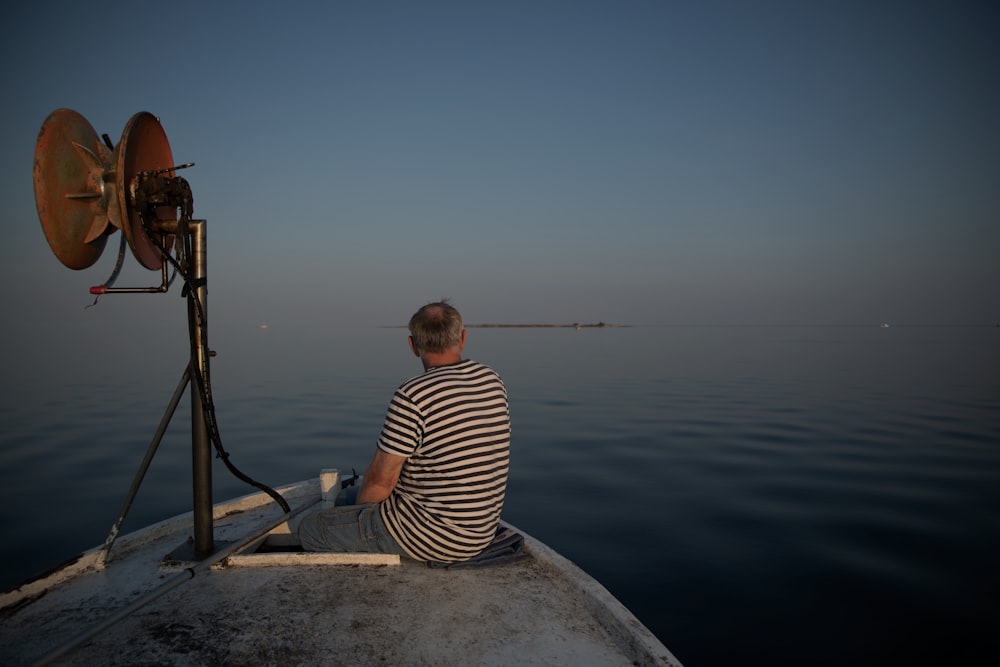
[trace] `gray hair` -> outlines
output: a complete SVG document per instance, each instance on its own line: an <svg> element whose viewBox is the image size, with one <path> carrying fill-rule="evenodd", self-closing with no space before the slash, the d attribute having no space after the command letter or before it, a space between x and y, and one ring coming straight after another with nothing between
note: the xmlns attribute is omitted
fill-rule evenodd
<svg viewBox="0 0 1000 667"><path fill-rule="evenodd" d="M460 313L445 298L440 301L431 303L420 308L411 318L408 326L415 348L419 351L438 353L459 345L464 326Z"/></svg>

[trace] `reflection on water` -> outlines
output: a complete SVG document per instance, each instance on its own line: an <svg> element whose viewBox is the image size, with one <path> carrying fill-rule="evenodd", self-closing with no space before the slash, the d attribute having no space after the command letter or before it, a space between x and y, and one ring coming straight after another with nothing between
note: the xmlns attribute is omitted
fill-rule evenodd
<svg viewBox="0 0 1000 667"><path fill-rule="evenodd" d="M566 554L605 584L687 664L896 664L948 656L951 663L974 664L995 642L1000 583L995 564L1000 542L1000 330L989 328L774 328L472 329L467 353L499 369L510 389L515 449L505 518ZM103 540L183 368L185 345L174 354L150 355L142 336L124 349L63 340L39 340L33 331L22 347L38 352L13 359L2 407L3 579L5 586ZM302 479L327 466L364 469L392 389L420 367L406 349L403 329L284 330L272 324L268 329L213 329L213 387L224 442L238 468L271 485ZM186 401L175 418L124 529L190 509ZM217 463L214 494L220 498L249 492Z"/></svg>

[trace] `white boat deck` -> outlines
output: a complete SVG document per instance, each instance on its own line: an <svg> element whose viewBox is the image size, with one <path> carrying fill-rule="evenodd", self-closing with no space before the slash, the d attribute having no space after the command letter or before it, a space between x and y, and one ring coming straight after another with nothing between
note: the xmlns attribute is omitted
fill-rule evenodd
<svg viewBox="0 0 1000 667"><path fill-rule="evenodd" d="M513 665L680 665L675 658L637 619L592 578L539 542L525 535L527 559L503 565L463 569L437 569L393 556L346 557L334 554L252 553L260 539L209 566L166 568L161 561L191 533L189 514L122 538L104 566L96 549L51 577L0 596L0 663L10 666L51 660L51 664L108 665ZM262 493L216 508L216 541L220 542L260 534L280 520L280 510ZM304 483L280 490L293 506L319 497L318 483ZM279 543L288 527L282 524L271 535ZM106 629L88 632L106 620ZM61 653L68 641L77 645Z"/></svg>

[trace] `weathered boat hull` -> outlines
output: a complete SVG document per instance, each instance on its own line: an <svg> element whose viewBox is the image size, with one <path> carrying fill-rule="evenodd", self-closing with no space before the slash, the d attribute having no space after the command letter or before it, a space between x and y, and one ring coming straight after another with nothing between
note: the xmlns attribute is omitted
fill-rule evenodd
<svg viewBox="0 0 1000 667"><path fill-rule="evenodd" d="M523 560L498 566L462 569L437 569L393 556L259 552L260 544L282 544L293 536L280 509L265 494L254 494L214 507L217 556L197 564L163 560L191 535L191 514L183 515L120 538L106 563L100 548L86 553L51 574L0 595L0 663L11 665L50 662L54 664L245 665L340 665L377 663L392 665L507 665L511 664L592 665L680 665L674 656L610 593L575 565L526 534ZM294 508L319 507L320 485L317 479L278 489Z"/></svg>

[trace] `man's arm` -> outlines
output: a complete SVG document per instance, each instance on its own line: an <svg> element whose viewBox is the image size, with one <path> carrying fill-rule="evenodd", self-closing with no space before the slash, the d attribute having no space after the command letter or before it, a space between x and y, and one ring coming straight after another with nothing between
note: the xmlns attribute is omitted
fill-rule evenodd
<svg viewBox="0 0 1000 667"><path fill-rule="evenodd" d="M384 452L377 448L375 455L364 476L362 486L356 498L357 504L364 504L380 502L388 498L398 481L406 457Z"/></svg>

